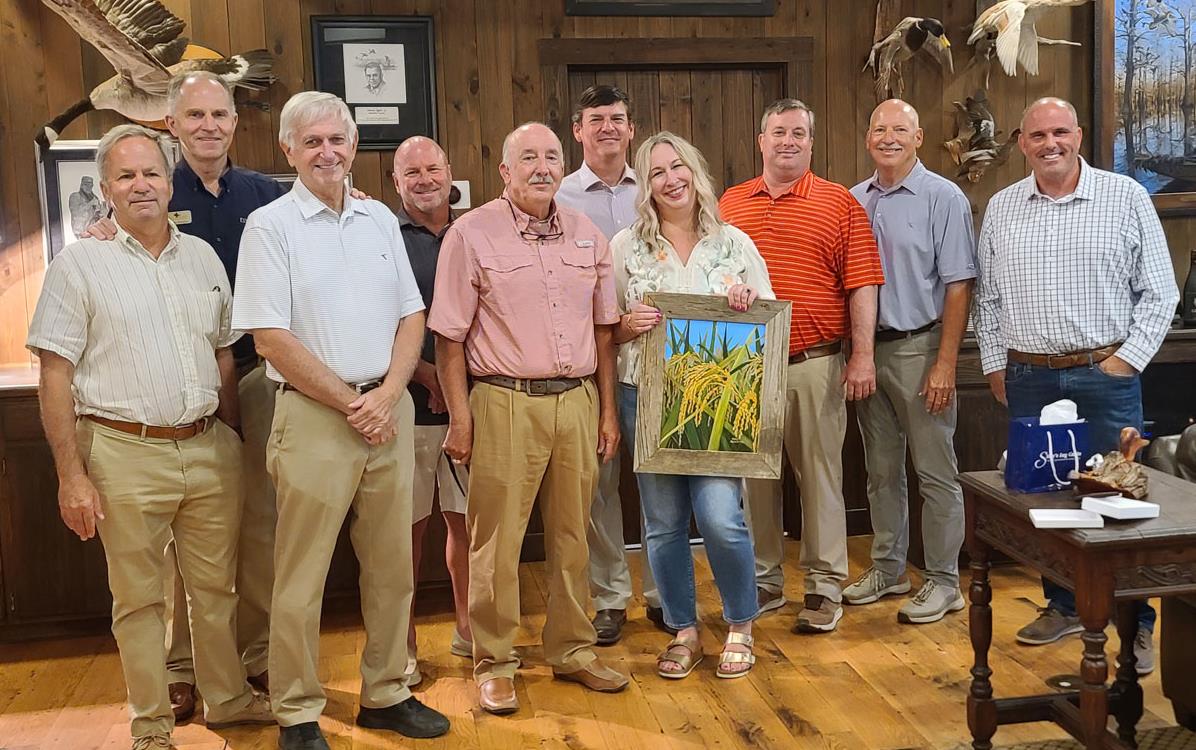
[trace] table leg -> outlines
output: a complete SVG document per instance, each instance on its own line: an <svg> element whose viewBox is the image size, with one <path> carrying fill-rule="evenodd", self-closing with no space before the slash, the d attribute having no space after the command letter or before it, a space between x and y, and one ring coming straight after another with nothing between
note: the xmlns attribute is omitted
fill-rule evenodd
<svg viewBox="0 0 1196 750"><path fill-rule="evenodd" d="M990 678L993 673L988 663L988 654L992 639L992 622L989 550L987 546L977 540L970 540L970 567L972 575L970 590L969 630L974 656L974 665L971 671L972 679L967 704L968 725L972 733L974 750L990 750L993 746L991 740L997 728L997 715Z"/></svg>
<svg viewBox="0 0 1196 750"><path fill-rule="evenodd" d="M1078 595L1079 614L1084 630L1081 636L1084 646L1080 672L1082 680L1080 695L1081 726L1085 748L1102 748L1107 731L1108 707L1106 685L1108 674L1108 665L1104 648L1107 638L1104 631L1109 619L1109 600L1094 591L1088 596ZM1076 587L1082 591L1083 585Z"/></svg>
<svg viewBox="0 0 1196 750"><path fill-rule="evenodd" d="M1123 742L1131 747L1137 747L1136 738L1136 724L1143 714L1143 691L1138 681L1134 645L1138 630L1137 605L1132 601L1124 601L1117 604L1117 629L1121 645L1117 661L1118 667L1112 691L1118 695L1116 716L1118 724L1118 736Z"/></svg>

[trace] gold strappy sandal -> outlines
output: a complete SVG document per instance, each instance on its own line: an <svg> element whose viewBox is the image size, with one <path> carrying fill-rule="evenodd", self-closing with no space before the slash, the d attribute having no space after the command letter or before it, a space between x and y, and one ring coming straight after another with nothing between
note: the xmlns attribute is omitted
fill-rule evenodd
<svg viewBox="0 0 1196 750"><path fill-rule="evenodd" d="M675 638L657 658L657 667L658 675L667 679L681 679L687 677L702 660L704 655L699 644L695 644ZM676 664L681 667L681 671L666 671L660 667L666 663Z"/></svg>
<svg viewBox="0 0 1196 750"><path fill-rule="evenodd" d="M724 649L720 656L716 676L725 679L734 679L743 677L749 673L756 660L755 655L750 651L746 653L727 650L726 645L742 645L751 650L755 639L750 635L736 632L729 632L724 645ZM731 672L724 671L724 665L747 663L749 668Z"/></svg>

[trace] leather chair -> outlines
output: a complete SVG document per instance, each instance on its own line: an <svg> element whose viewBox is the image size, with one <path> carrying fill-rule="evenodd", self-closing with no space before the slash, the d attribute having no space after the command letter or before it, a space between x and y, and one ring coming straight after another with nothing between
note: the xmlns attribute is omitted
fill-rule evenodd
<svg viewBox="0 0 1196 750"><path fill-rule="evenodd" d="M1171 700L1177 723L1196 732L1196 669L1196 594L1164 598L1162 602L1161 617L1163 622L1160 650L1162 688L1165 696ZM1146 459L1147 463L1161 470L1168 471L1189 481L1196 482L1196 425L1191 425L1179 436L1161 437L1159 447ZM1196 502L1196 484L1193 488L1193 502Z"/></svg>

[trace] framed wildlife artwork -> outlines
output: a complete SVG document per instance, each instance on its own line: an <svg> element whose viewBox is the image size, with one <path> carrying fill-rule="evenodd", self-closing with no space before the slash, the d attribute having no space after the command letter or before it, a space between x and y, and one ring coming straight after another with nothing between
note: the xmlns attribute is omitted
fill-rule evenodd
<svg viewBox="0 0 1196 750"><path fill-rule="evenodd" d="M429 17L343 16L312 16L312 48L315 88L341 97L347 104L358 128L360 150L393 149L409 136L422 135L437 138L434 39L433 21Z"/></svg>
<svg viewBox="0 0 1196 750"><path fill-rule="evenodd" d="M65 247L78 239L80 233L96 221L108 215L108 206L101 193L100 181L95 159L98 141L92 140L82 141L58 140L45 150L37 145L39 195L41 204L44 256L47 264Z"/></svg>
<svg viewBox="0 0 1196 750"><path fill-rule="evenodd" d="M1095 5L1095 59L1093 152L1096 165L1134 178L1148 190L1160 215L1196 214L1196 110L1184 93L1196 84L1196 70L1188 61L1196 51L1196 0L1113 0Z"/></svg>
<svg viewBox="0 0 1196 750"><path fill-rule="evenodd" d="M640 364L635 456L636 472L777 479L781 477L785 375L787 365L791 303L757 300L747 312L732 311L722 296L655 293L646 295L644 302L661 310L662 322L646 334Z"/></svg>

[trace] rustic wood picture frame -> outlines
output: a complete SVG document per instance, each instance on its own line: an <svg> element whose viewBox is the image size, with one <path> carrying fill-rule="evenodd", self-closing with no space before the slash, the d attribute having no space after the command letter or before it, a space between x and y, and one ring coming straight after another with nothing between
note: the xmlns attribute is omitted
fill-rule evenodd
<svg viewBox="0 0 1196 750"><path fill-rule="evenodd" d="M791 309L791 302L757 300L746 313L729 309L725 296L652 293L644 296L644 303L659 308L663 320L645 336L640 362L635 443L635 472L776 479L781 477L786 372L787 368ZM664 403L666 338L670 319L680 319L765 325L763 376L761 381L758 450L753 453L660 448Z"/></svg>

